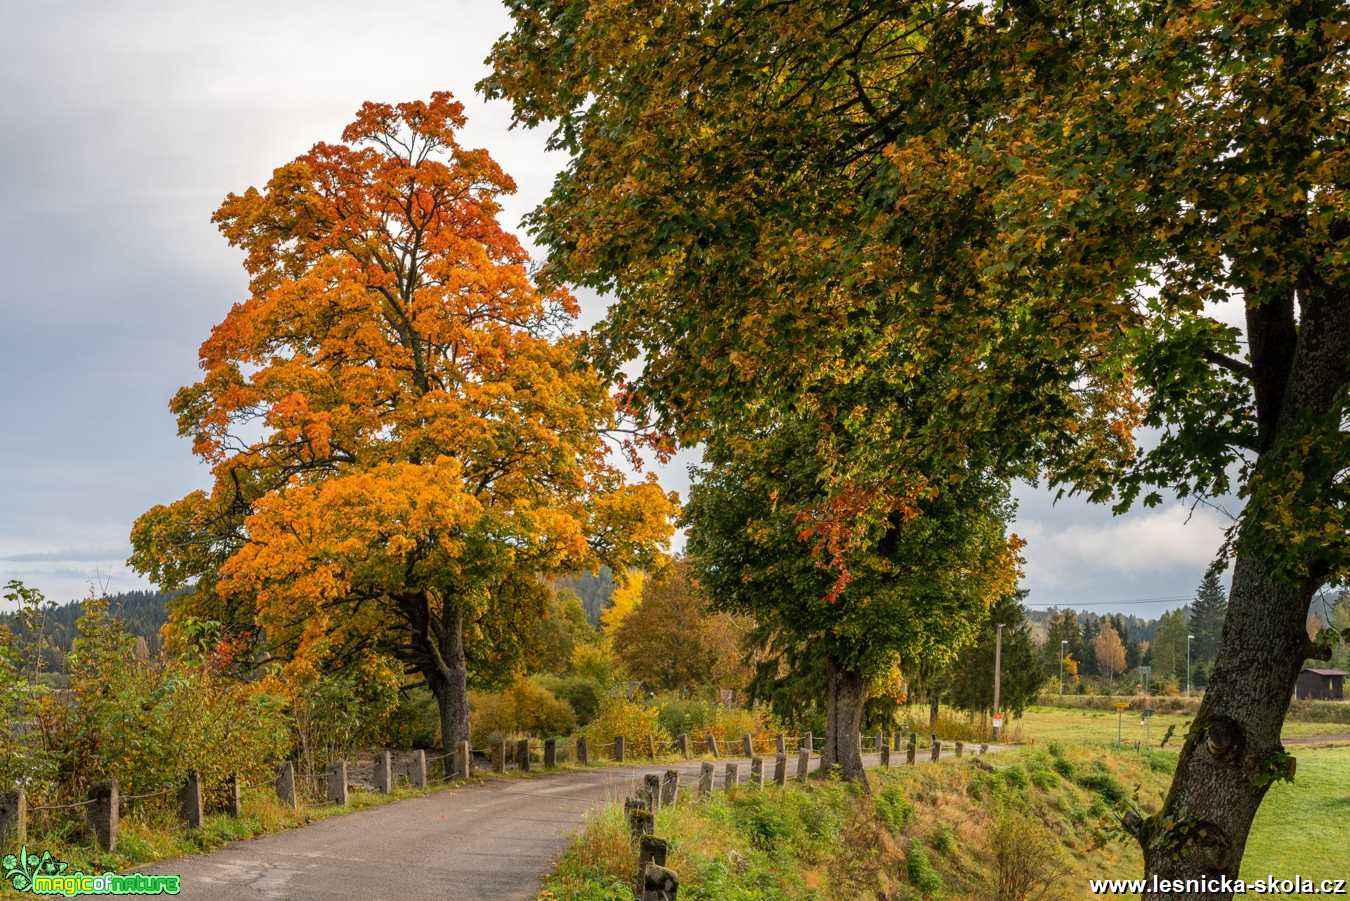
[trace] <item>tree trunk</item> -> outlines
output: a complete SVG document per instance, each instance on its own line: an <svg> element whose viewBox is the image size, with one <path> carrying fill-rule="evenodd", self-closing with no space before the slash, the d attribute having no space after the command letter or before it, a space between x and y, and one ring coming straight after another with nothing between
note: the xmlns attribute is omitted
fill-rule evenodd
<svg viewBox="0 0 1350 901"><path fill-rule="evenodd" d="M938 724L940 712L940 692L934 689L930 689L928 693L929 711L929 729L930 733L936 733Z"/></svg>
<svg viewBox="0 0 1350 901"><path fill-rule="evenodd" d="M1294 777L1294 761L1281 748L1280 733L1299 671L1312 650L1305 627L1312 595L1338 564L1320 554L1317 541L1293 545L1284 540L1292 528L1282 517L1297 516L1332 497L1331 481L1345 464L1337 455L1341 395L1350 377L1350 302L1341 294L1304 293L1303 315L1287 376L1267 378L1283 390L1257 395L1262 450L1249 485L1254 485L1238 538L1231 595L1219 649L1205 697L1187 736L1169 794L1161 812L1145 821L1127 815L1126 824L1143 846L1147 875L1168 879L1213 879L1237 875L1252 820L1272 781ZM1232 895L1211 881L1176 892L1145 892L1144 898L1225 898ZM1251 349L1258 382L1267 377L1260 361L1283 356L1283 349L1264 347L1270 335L1253 327ZM1297 492L1294 503L1277 495L1282 488Z"/></svg>
<svg viewBox="0 0 1350 901"><path fill-rule="evenodd" d="M467 666L463 637L463 613L457 608L448 606L443 618L444 634L438 645L440 659L428 677L438 705L443 753L453 753L459 742L469 740L469 726L467 694Z"/></svg>
<svg viewBox="0 0 1350 901"><path fill-rule="evenodd" d="M842 667L831 657L826 661L827 675L827 726L824 746L821 750L821 772L838 765L844 778L866 784L860 749L861 730L865 698L865 683L859 675Z"/></svg>

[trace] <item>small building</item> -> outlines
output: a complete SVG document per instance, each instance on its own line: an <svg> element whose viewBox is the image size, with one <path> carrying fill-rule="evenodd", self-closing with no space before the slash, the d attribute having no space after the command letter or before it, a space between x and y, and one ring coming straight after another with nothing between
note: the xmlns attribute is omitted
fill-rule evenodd
<svg viewBox="0 0 1350 901"><path fill-rule="evenodd" d="M1344 700L1344 677L1350 674L1337 669L1305 667L1299 674L1296 685L1295 696L1297 700Z"/></svg>

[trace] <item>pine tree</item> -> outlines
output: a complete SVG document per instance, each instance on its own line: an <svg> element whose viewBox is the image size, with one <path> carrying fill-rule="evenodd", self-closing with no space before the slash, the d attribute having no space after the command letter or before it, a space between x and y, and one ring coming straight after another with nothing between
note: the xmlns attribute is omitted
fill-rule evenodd
<svg viewBox="0 0 1350 901"><path fill-rule="evenodd" d="M1197 591L1196 598L1191 607L1190 627L1194 638L1192 642L1192 658L1194 663L1201 664L1206 671L1217 656L1227 609L1227 598L1217 569L1210 567Z"/></svg>

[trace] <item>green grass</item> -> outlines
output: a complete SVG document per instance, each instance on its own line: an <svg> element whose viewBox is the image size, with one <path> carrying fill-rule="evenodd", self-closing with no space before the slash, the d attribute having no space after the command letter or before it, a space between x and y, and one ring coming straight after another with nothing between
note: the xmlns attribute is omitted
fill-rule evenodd
<svg viewBox="0 0 1350 901"><path fill-rule="evenodd" d="M1251 880L1271 874L1285 878L1296 875L1316 880L1350 878L1350 843L1345 840L1346 823L1350 818L1350 747L1335 748L1291 749L1298 761L1295 781L1278 783L1271 787L1258 813L1247 845L1241 872L1243 878Z"/></svg>
<svg viewBox="0 0 1350 901"><path fill-rule="evenodd" d="M1029 708L1021 719L1011 721L1007 737L1016 740L1044 743L1050 741L1078 744L1114 744L1117 733L1117 715L1115 711L1100 711L1077 708L1065 708L1039 705ZM1166 734L1169 726L1175 727L1167 748L1179 747L1192 717L1182 714L1156 714L1145 728L1138 713L1125 711L1120 719L1121 739L1130 745L1147 740L1151 746L1157 747ZM1350 728L1340 724L1305 722L1286 722L1283 732L1285 739L1350 733Z"/></svg>

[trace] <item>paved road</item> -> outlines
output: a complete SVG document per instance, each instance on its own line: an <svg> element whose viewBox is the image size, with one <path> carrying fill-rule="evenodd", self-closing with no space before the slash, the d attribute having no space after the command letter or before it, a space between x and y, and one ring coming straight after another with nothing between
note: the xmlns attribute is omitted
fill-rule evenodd
<svg viewBox="0 0 1350 901"><path fill-rule="evenodd" d="M587 812L601 803L626 798L645 773L665 771L665 763L641 766L574 771L527 779L493 780L325 819L307 826L233 844L217 852L163 861L137 870L145 872L182 874L182 898L239 901L330 899L459 901L463 899L520 899L536 897L542 876L549 872ZM673 765L682 772L682 791L696 784L701 762ZM717 788L723 782L726 759L717 763ZM749 764L741 758L741 782L748 778ZM868 766L878 763L876 754L864 756ZM789 773L795 773L796 758L789 754ZM772 775L772 757L766 759L766 778Z"/></svg>

